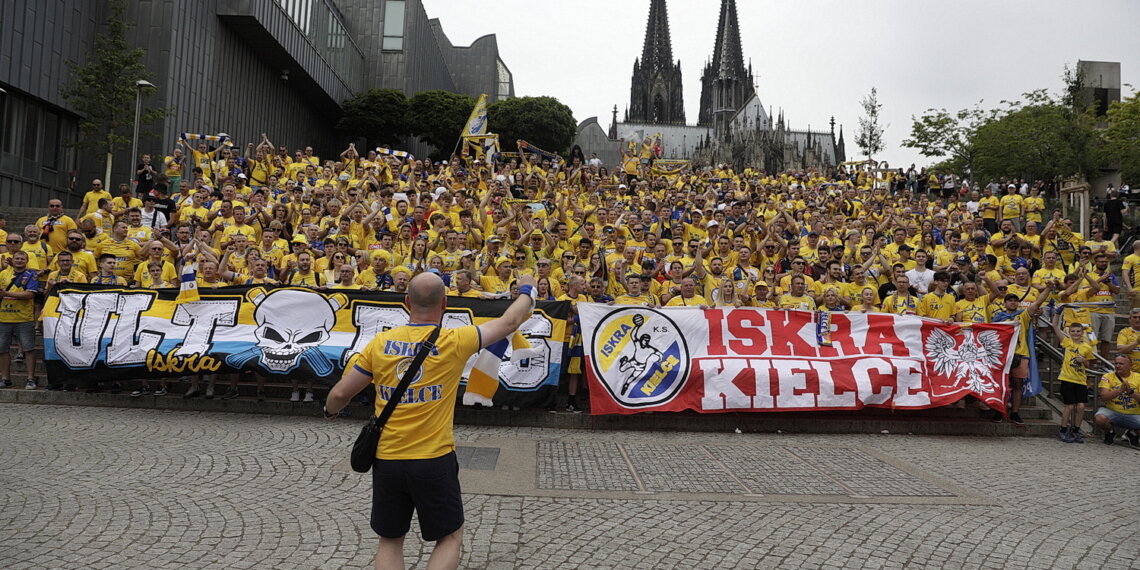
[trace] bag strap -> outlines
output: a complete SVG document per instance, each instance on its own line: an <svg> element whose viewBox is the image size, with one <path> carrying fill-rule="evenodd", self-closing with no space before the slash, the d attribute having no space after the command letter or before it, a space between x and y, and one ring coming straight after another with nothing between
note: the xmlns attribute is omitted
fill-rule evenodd
<svg viewBox="0 0 1140 570"><path fill-rule="evenodd" d="M421 345L413 361L405 371L398 385L393 391L379 417L374 418L375 425L381 430L393 412L397 404L402 398L407 388L421 367L429 352L435 348L435 343L439 335L441 326L437 325Z"/></svg>

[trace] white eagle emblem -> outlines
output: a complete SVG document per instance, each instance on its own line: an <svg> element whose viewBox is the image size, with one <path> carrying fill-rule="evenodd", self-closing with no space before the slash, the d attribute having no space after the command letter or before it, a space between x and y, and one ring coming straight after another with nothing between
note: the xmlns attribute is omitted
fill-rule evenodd
<svg viewBox="0 0 1140 570"><path fill-rule="evenodd" d="M996 391L997 386L990 371L1001 364L1003 349L998 333L994 331L984 331L977 335L972 332L967 331L961 345L957 347L954 337L940 329L934 329L926 341L925 350L929 359L933 362L935 372L956 381L956 386L965 388L977 394ZM962 379L966 380L964 386L960 383Z"/></svg>

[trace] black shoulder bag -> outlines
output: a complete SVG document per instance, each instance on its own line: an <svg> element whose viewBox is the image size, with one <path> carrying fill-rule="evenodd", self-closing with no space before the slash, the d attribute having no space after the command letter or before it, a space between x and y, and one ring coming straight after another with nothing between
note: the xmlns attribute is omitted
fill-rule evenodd
<svg viewBox="0 0 1140 570"><path fill-rule="evenodd" d="M422 344L411 364L405 371L398 385L392 393L379 417L373 416L366 422L353 446L350 457L351 468L355 471L361 473L367 473L373 466L377 448L383 428L412 381L421 367L428 354L434 347L439 335L441 327L437 325Z"/></svg>

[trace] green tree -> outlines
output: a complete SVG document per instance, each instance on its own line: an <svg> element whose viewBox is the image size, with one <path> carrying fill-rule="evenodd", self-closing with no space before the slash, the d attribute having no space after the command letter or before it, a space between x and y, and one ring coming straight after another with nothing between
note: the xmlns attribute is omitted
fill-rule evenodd
<svg viewBox="0 0 1140 570"><path fill-rule="evenodd" d="M144 50L130 46L125 34L131 26L126 19L126 0L111 0L109 14L104 24L106 32L96 35L94 50L83 65L68 60L70 76L60 90L61 97L68 101L80 116L79 127L81 135L77 145L104 153L106 157L104 182L110 188L113 152L130 148L133 133L138 81L154 79L143 64ZM144 107L140 123L147 124L160 120L170 114L170 109ZM155 93L155 88L146 87L141 89L144 97ZM131 162L139 157L131 157Z"/></svg>
<svg viewBox="0 0 1140 570"><path fill-rule="evenodd" d="M1092 119L1088 114L1078 112L1054 98L1045 89L1023 94L1025 101L1005 102L1006 108L998 112L997 116L979 127L974 138L976 155L974 164L980 179L994 179L1001 176L1009 176L1040 180L1054 180L1080 173L1090 177L1098 168L1096 149L1098 138Z"/></svg>
<svg viewBox="0 0 1140 570"><path fill-rule="evenodd" d="M1110 164L1119 164L1122 182L1135 186L1140 184L1140 93L1134 91L1131 96L1110 105L1106 117L1109 126L1103 131L1103 144L1099 150L1099 154L1103 161Z"/></svg>
<svg viewBox="0 0 1140 570"><path fill-rule="evenodd" d="M885 126L880 126L879 122L882 105L877 99L877 88L872 87L870 93L860 101L865 115L859 119L859 130L857 134L856 143L866 156L870 159L884 149L883 137Z"/></svg>
<svg viewBox="0 0 1140 570"><path fill-rule="evenodd" d="M460 139L461 132L476 102L474 98L464 95L441 90L419 92L410 99L410 124L412 133L435 149L429 156L434 160L445 159L454 151Z"/></svg>
<svg viewBox="0 0 1140 570"><path fill-rule="evenodd" d="M540 148L549 152L564 154L568 152L576 134L577 124L569 107L552 97L519 97L497 101L488 107L489 132L499 133L502 150L516 150L516 141L520 139L525 140Z"/></svg>
<svg viewBox="0 0 1140 570"><path fill-rule="evenodd" d="M336 127L341 134L349 138L363 138L367 140L366 148L384 145L394 146L401 138L412 134L409 118L410 99L401 91L396 89L383 89L373 88L358 94L342 103L343 115Z"/></svg>
<svg viewBox="0 0 1140 570"><path fill-rule="evenodd" d="M902 142L902 146L917 149L926 157L947 159L944 163L948 165L960 165L964 171L973 175L976 154L975 137L979 128L995 116L995 112L982 110L980 102L971 109L964 109L952 114L945 109L929 109L920 117L912 117L911 136Z"/></svg>

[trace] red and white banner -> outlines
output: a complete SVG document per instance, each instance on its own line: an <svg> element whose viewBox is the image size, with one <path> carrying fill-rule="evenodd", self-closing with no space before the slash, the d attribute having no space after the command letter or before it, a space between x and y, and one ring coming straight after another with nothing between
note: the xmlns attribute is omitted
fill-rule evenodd
<svg viewBox="0 0 1140 570"><path fill-rule="evenodd" d="M586 373L590 383L591 413L602 414L692 410L701 412L855 410L867 406L897 409L920 409L948 405L970 395L1003 412L1008 392L1006 378L1014 355L1017 327L1011 324L978 324L967 327L917 317L878 313L830 313L827 319L817 319L818 312L747 308L722 309L678 308L653 309L641 307L580 303L578 308L582 325Z"/></svg>

